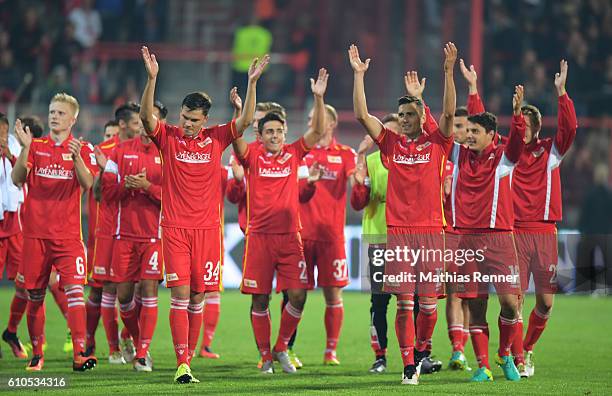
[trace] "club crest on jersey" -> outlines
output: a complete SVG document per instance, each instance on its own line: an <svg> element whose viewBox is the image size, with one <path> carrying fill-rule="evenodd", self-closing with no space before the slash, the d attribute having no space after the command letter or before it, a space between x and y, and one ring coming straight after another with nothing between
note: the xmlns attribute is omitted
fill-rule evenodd
<svg viewBox="0 0 612 396"><path fill-rule="evenodd" d="M207 163L211 161L211 153L203 153L183 151L175 154L176 160L181 162L188 163Z"/></svg>
<svg viewBox="0 0 612 396"><path fill-rule="evenodd" d="M281 157L278 161L278 163L283 164L289 160L292 156L293 155L289 153L285 153L282 158Z"/></svg>
<svg viewBox="0 0 612 396"><path fill-rule="evenodd" d="M417 151L421 151L426 148L430 146L431 144L431 142L427 142L421 145L418 145L416 148Z"/></svg>
<svg viewBox="0 0 612 396"><path fill-rule="evenodd" d="M208 137L203 141L196 144L201 148L205 147L207 145L212 143L212 139L209 137Z"/></svg>
<svg viewBox="0 0 612 396"><path fill-rule="evenodd" d="M264 168L260 167L259 170L259 176L263 177L278 178L288 177L291 173L291 166L288 166L283 168L279 167Z"/></svg>
<svg viewBox="0 0 612 396"><path fill-rule="evenodd" d="M62 153L62 156L63 160L68 161L72 160L72 155L69 153Z"/></svg>
<svg viewBox="0 0 612 396"><path fill-rule="evenodd" d="M536 151L532 152L532 155L536 158L540 157L544 152L545 151L544 147L540 147L540 149Z"/></svg>
<svg viewBox="0 0 612 396"><path fill-rule="evenodd" d="M342 158L341 156L337 156L329 155L328 154L327 159L329 163L342 164Z"/></svg>
<svg viewBox="0 0 612 396"><path fill-rule="evenodd" d="M430 162L431 153L421 154L412 154L406 155L399 153L394 153L393 161L399 164L412 165L428 163Z"/></svg>
<svg viewBox="0 0 612 396"><path fill-rule="evenodd" d="M52 164L48 166L43 168L37 168L35 174L38 176L46 178L54 179L69 180L73 179L74 171L65 169L60 165L56 164Z"/></svg>

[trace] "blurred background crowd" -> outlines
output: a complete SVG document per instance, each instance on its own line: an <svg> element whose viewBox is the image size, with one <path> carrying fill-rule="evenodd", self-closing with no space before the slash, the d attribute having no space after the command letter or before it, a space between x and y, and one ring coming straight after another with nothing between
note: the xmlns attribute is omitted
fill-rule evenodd
<svg viewBox="0 0 612 396"><path fill-rule="evenodd" d="M181 99L188 91L205 90L213 96L212 122L225 120L232 115L227 98L229 89L236 84L244 95L246 69L253 54L273 53L272 64L258 86L258 100L275 100L289 109L289 124L294 136L304 130L311 100L307 82L320 66L328 69L331 76L326 101L339 109L339 140L356 147L364 133L352 116L352 73L345 54L350 43L357 43L363 56L372 58L366 86L370 110L380 115L396 110L396 98L404 94L403 73L415 69L428 80L425 98L435 114L441 109L443 42L454 40L467 64L474 63L479 76L479 88L488 110L500 115L500 131L507 130L513 86L519 82L525 84L527 101L538 106L545 117L543 135L554 134L556 123L556 102L553 78L562 57L569 61L568 92L575 102L580 124L576 143L563 164L564 206L564 228L598 229L610 234L612 221L604 225L597 211L612 203L609 185L612 125L612 2L608 0L439 0L361 0L341 1L309 0L256 0L248 2L235 0L0 0L0 111L15 115L34 113L45 119L47 102L54 93L64 91L77 97L82 106L76 133L96 143L102 140L102 126L113 115L113 108L128 100L139 101L145 76L139 49L145 42L162 62L157 96L170 108L170 121L175 121ZM455 78L459 105L466 103L467 87L457 67ZM349 222L358 223L360 215L349 211Z"/></svg>

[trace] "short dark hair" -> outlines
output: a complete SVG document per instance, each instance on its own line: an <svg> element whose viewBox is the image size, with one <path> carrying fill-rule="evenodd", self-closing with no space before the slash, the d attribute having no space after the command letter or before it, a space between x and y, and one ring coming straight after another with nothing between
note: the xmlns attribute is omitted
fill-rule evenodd
<svg viewBox="0 0 612 396"><path fill-rule="evenodd" d="M270 111L263 117L258 121L258 133L262 133L265 123L271 121L277 121L281 122L281 124L285 125L285 120L283 116L279 113L274 111Z"/></svg>
<svg viewBox="0 0 612 396"><path fill-rule="evenodd" d="M195 92L187 95L182 101L182 105L191 111L197 109L201 109L203 114L207 116L212 104L211 98L204 92Z"/></svg>
<svg viewBox="0 0 612 396"><path fill-rule="evenodd" d="M24 127L28 127L31 133L34 138L41 138L44 132L44 127L42 122L39 117L33 115L30 116L21 117L20 119Z"/></svg>
<svg viewBox="0 0 612 396"><path fill-rule="evenodd" d="M134 113L138 114L140 111L140 105L136 103L132 102L127 102L120 106L115 110L115 119L117 122L121 121L128 122Z"/></svg>
<svg viewBox="0 0 612 396"><path fill-rule="evenodd" d="M9 124L7 116L3 113L0 112L0 123L8 125Z"/></svg>
<svg viewBox="0 0 612 396"><path fill-rule="evenodd" d="M407 96L403 96L398 99L398 106L405 104L415 103L417 107L421 109L423 112L424 108L424 105L422 100L414 96L410 95L405 95Z"/></svg>
<svg viewBox="0 0 612 396"><path fill-rule="evenodd" d="M268 112L273 111L279 113L285 120L287 116L286 114L286 110L283 106L276 102L260 102L256 104L255 110L268 113Z"/></svg>
<svg viewBox="0 0 612 396"><path fill-rule="evenodd" d="M161 101L157 100L154 103L154 107L156 107L159 111L160 115L162 119L166 119L168 113L168 109L167 108Z"/></svg>
<svg viewBox="0 0 612 396"><path fill-rule="evenodd" d="M535 131L539 131L541 127L542 121L542 116L539 110L536 106L530 105L523 105L521 108L521 113L525 116L530 118L531 126Z"/></svg>
<svg viewBox="0 0 612 396"><path fill-rule="evenodd" d="M454 116L457 117L467 117L469 114L467 108L464 106L460 106L456 108Z"/></svg>
<svg viewBox="0 0 612 396"><path fill-rule="evenodd" d="M119 126L119 124L117 120L110 120L106 122L103 129L106 130L107 127L112 127Z"/></svg>
<svg viewBox="0 0 612 396"><path fill-rule="evenodd" d="M477 124L481 126L488 132L490 131L497 132L497 119L495 115L489 112L480 113L468 116L468 121Z"/></svg>
<svg viewBox="0 0 612 396"><path fill-rule="evenodd" d="M395 122L399 123L399 118L397 113L389 113L382 118L381 122L384 124L388 123L389 122Z"/></svg>

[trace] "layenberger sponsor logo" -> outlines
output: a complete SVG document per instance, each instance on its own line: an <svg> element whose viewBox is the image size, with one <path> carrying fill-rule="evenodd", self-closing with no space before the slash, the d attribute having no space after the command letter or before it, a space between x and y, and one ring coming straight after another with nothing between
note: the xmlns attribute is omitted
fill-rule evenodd
<svg viewBox="0 0 612 396"><path fill-rule="evenodd" d="M291 173L291 166L286 166L288 167L278 167L264 168L260 167L259 170L259 176L264 177L280 178L289 176Z"/></svg>
<svg viewBox="0 0 612 396"><path fill-rule="evenodd" d="M52 164L43 168L37 168L35 174L38 176L46 178L68 180L73 179L74 175L74 171L65 169L61 166L56 164Z"/></svg>
<svg viewBox="0 0 612 396"><path fill-rule="evenodd" d="M177 161L188 163L207 163L211 161L211 153L202 153L194 152L182 151L177 153L176 153L175 157Z"/></svg>
<svg viewBox="0 0 612 396"><path fill-rule="evenodd" d="M418 154L418 153L409 154L407 155L399 153L394 153L393 160L395 163L411 165L417 164L426 163L430 162L431 153Z"/></svg>

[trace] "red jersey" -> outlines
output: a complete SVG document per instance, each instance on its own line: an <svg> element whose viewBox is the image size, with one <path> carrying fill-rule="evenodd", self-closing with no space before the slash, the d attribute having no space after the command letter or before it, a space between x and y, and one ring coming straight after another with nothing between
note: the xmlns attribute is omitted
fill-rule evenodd
<svg viewBox="0 0 612 396"><path fill-rule="evenodd" d="M222 199L221 189L215 186L221 186L221 156L226 147L239 136L236 130L235 119L229 123L202 129L197 135L191 137L184 134L181 128L159 121L150 136L160 151L162 159L162 226L191 229L211 229L219 227L220 223Z"/></svg>
<svg viewBox="0 0 612 396"><path fill-rule="evenodd" d="M507 145L495 145L493 142L479 154L459 144L455 144L452 151L451 160L456 168L451 195L453 212L453 226L457 228L478 229L512 230L514 221L512 198L510 187L510 178L524 146L525 122L523 115L513 116L509 139Z"/></svg>
<svg viewBox="0 0 612 396"><path fill-rule="evenodd" d="M322 172L320 180L314 184L314 195L300 206L300 217L303 223L303 228L301 232L303 239L321 241L344 241L344 229L346 214L346 201L347 183L350 175L355 171L356 161L356 153L351 147L336 143L335 137L328 147L315 146L305 157L306 166L310 167L315 162L319 164ZM301 198L301 202L306 198Z"/></svg>
<svg viewBox="0 0 612 396"><path fill-rule="evenodd" d="M49 136L33 139L30 148L27 161L27 166L30 170L27 177L28 193L26 200L27 210L24 211L23 222L23 233L30 238L49 239L78 239L82 238L81 229L81 189L74 170L74 164L67 144L74 137L70 136L61 143L57 145ZM91 144L83 143L81 150L81 157L93 175L96 171L96 161Z"/></svg>
<svg viewBox="0 0 612 396"><path fill-rule="evenodd" d="M442 171L453 143L452 137L445 137L439 129L429 132L424 131L415 139L410 139L404 135L400 135L383 127L381 132L376 141L382 154L388 157L389 171L387 193L386 217L388 226L405 227L444 227L444 222L442 204L443 195L442 186Z"/></svg>
<svg viewBox="0 0 612 396"><path fill-rule="evenodd" d="M452 228L452 215L453 211L452 206L452 185L453 181L456 176L454 174L455 168L452 162L450 160L446 162L445 168L443 174L443 185L444 199L443 204L444 214L445 220L447 224L447 228ZM450 183L451 189L448 193L447 187L447 183Z"/></svg>
<svg viewBox="0 0 612 396"><path fill-rule="evenodd" d="M101 200L101 202L96 201L92 190L90 188L89 197L89 207L90 215L94 212L93 219L90 217L89 224L88 228L90 232L95 231L91 235L110 238L116 236L116 222L118 209L118 205L116 201L111 201ZM117 135L101 143L97 146L108 159L116 146L120 143L119 136ZM96 174L99 169L96 166Z"/></svg>
<svg viewBox="0 0 612 396"><path fill-rule="evenodd" d="M162 173L161 158L155 145L151 143L144 143L140 136L117 145L108 160L102 179L102 192L103 202L116 203L118 210L115 234L120 238L137 240L161 239L160 221L161 212L161 187ZM142 189L136 190L125 188L125 176L139 174L142 169L146 169L146 178L151 184L147 190Z"/></svg>
<svg viewBox="0 0 612 396"><path fill-rule="evenodd" d="M563 158L569 149L576 136L577 122L576 114L572 100L566 94L558 98L558 128L555 138L535 139L523 149L520 159L512 175L512 188L514 200L515 225L519 226L521 222L553 222L560 221L562 217L562 205L560 171L560 165Z"/></svg>
<svg viewBox="0 0 612 396"><path fill-rule="evenodd" d="M239 158L245 170L247 193L247 234L252 231L273 234L298 232L301 228L298 206L299 202L298 181L298 170L308 150L302 137L294 143L285 145L277 156L267 152L263 146L249 145L243 158Z"/></svg>

